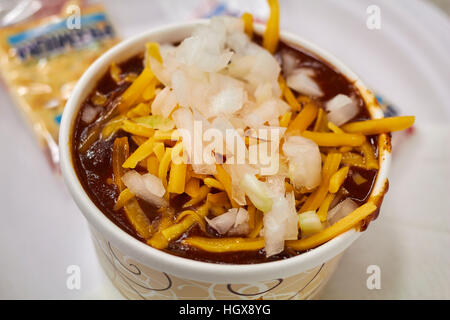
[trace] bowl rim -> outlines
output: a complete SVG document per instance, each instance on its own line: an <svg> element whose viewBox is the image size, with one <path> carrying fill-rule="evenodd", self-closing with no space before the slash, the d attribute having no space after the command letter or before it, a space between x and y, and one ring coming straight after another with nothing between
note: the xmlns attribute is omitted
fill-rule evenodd
<svg viewBox="0 0 450 320"><path fill-rule="evenodd" d="M167 25L156 27L125 40L113 47L97 59L84 73L76 85L65 107L62 118L59 135L60 147L60 164L64 180L74 200L91 226L104 237L129 257L138 261L151 268L179 277L198 281L220 283L246 283L284 278L298 274L318 266L333 258L350 246L362 233L352 229L309 251L287 259L255 264L221 264L197 261L176 256L151 247L128 234L109 219L91 200L80 183L72 164L71 143L71 135L74 121L83 101L113 61L123 61L144 49L144 42L160 38L177 38L181 40L192 31L195 26L207 23L210 19L201 19L192 21ZM367 105L372 118L383 118L383 113L374 96L356 75L350 69L334 56L309 41L289 32L280 32L280 40L306 50L330 65L353 82ZM386 191L387 175L390 164L391 152L389 135L383 133L379 142L379 161L380 167L370 198L382 198ZM264 32L265 25L255 23L254 31L260 35Z"/></svg>

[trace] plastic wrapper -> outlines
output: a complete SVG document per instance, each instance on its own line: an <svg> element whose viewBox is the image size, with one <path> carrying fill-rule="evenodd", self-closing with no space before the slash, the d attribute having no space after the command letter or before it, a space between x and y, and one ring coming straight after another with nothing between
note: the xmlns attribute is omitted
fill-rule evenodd
<svg viewBox="0 0 450 320"><path fill-rule="evenodd" d="M115 31L102 5L77 1L26 1L16 1L14 8L6 8L9 12L1 17L0 23L7 25L0 28L0 72L2 79L6 86L16 105L32 128L54 168L58 168L58 133L61 117L65 104L77 81L93 61L108 49L119 41Z"/></svg>

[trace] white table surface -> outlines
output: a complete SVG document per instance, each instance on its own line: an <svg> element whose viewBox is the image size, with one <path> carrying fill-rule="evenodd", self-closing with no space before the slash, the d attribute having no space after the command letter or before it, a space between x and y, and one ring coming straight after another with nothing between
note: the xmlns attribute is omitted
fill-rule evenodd
<svg viewBox="0 0 450 320"><path fill-rule="evenodd" d="M417 115L415 135L399 144L395 152L390 178L390 189L385 199L380 216L351 248L347 250L335 274L319 297L326 299L369 299L450 298L450 59L450 21L444 14L418 0L397 0L295 1L281 0L282 16L282 27L309 39L338 56L364 79L368 85L398 106L402 113ZM28 128L3 89L0 92L0 200L1 205L0 242L0 299L97 299L122 298L103 273L96 259L93 246L88 234L87 224L68 193L61 178L53 174ZM188 18L184 8L200 1L164 1L167 5L162 7L157 1L111 1L106 1L109 11L124 38L153 26ZM374 3L381 8L382 28L376 31L366 29L366 7ZM77 264L81 269L81 290L68 290L66 286L66 267ZM378 265L381 270L381 290L368 290L366 286L366 270L369 265Z"/></svg>

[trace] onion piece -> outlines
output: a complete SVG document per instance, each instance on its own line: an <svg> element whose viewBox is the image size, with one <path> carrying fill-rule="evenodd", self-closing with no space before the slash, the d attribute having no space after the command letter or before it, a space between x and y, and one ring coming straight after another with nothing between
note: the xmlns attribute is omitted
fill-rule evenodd
<svg viewBox="0 0 450 320"><path fill-rule="evenodd" d="M88 106L85 108L84 109L81 118L82 121L88 124L89 124L94 121L94 120L100 111L100 108L96 107Z"/></svg>
<svg viewBox="0 0 450 320"><path fill-rule="evenodd" d="M190 109L186 108L180 108L172 113L172 118L175 123L177 130L181 137L184 149L186 151L190 161L193 163L198 160L194 156L194 117Z"/></svg>
<svg viewBox="0 0 450 320"><path fill-rule="evenodd" d="M272 126L278 126L278 118L287 111L291 108L283 101L277 98L267 100L258 106L254 107L250 109L246 109L243 115L246 125L252 128L258 128L263 126L267 121Z"/></svg>
<svg viewBox="0 0 450 320"><path fill-rule="evenodd" d="M246 99L246 94L242 87L232 87L230 86L222 90L212 98L211 105L211 110L214 115L225 114L232 114L237 111L241 109Z"/></svg>
<svg viewBox="0 0 450 320"><path fill-rule="evenodd" d="M211 124L211 128L212 127L220 131L224 140L225 144L225 148L227 155L227 163L239 163L240 161L244 161L248 154L248 150L244 140L241 135L234 127L232 123L224 116L217 116ZM233 157L233 159L230 158Z"/></svg>
<svg viewBox="0 0 450 320"><path fill-rule="evenodd" d="M236 54L231 60L231 62L226 69L227 73L233 77L246 81L249 85L252 92L262 83L271 83L273 92L279 97L281 93L277 80L281 69L276 59L268 52L264 49L256 45L255 46L249 45L250 51L255 51L242 54Z"/></svg>
<svg viewBox="0 0 450 320"><path fill-rule="evenodd" d="M151 110L153 115L161 115L164 117L168 117L177 104L177 98L174 92L167 86L157 94L151 106Z"/></svg>
<svg viewBox="0 0 450 320"><path fill-rule="evenodd" d="M180 46L177 55L177 60L189 66L192 66L204 72L216 72L226 67L233 54L231 51L220 52L215 46L213 43L207 43L212 40L193 36L185 39Z"/></svg>
<svg viewBox="0 0 450 320"><path fill-rule="evenodd" d="M270 189L273 202L272 210L264 215L264 227L263 232L265 240L265 246L266 256L271 256L279 253L284 250L284 240L296 240L298 236L298 230L297 213L295 207L295 197L293 192L292 192L285 196L285 176L272 176L267 178L267 184Z"/></svg>
<svg viewBox="0 0 450 320"><path fill-rule="evenodd" d="M172 118L176 125L178 133L181 135L183 144L184 150L187 154L190 162L195 173L200 174L216 174L216 167L214 163L212 164L204 163L203 158L202 152L202 148L196 147L196 144L203 142L201 141L194 142L194 116L192 112L189 108L179 108L172 113Z"/></svg>
<svg viewBox="0 0 450 320"><path fill-rule="evenodd" d="M225 20L220 18L212 18L208 26L200 26L195 29L192 36L183 40L183 41L178 48L176 56L178 61L187 65L192 66L204 72L217 72L226 67L231 59L233 52L225 48L226 35L227 31L226 29Z"/></svg>
<svg viewBox="0 0 450 320"><path fill-rule="evenodd" d="M354 201L349 198L346 198L346 199L339 203L334 207L327 213L327 219L330 225L332 225L352 212L358 208L358 206Z"/></svg>
<svg viewBox="0 0 450 320"><path fill-rule="evenodd" d="M336 126L340 126L344 124L353 118L358 114L359 110L357 105L355 101L351 98L346 95L342 94L338 94L333 98L326 103L325 107L328 112L328 120L335 124Z"/></svg>
<svg viewBox="0 0 450 320"><path fill-rule="evenodd" d="M255 175L258 171L251 166L246 164L224 164L223 167L231 178L232 186L232 197L234 201L241 206L246 205L246 194L240 183L242 178L245 174Z"/></svg>
<svg viewBox="0 0 450 320"><path fill-rule="evenodd" d="M126 173L122 176L122 180L125 185L133 194L142 199L157 207L168 207L168 202L163 197L166 191L162 182L159 178L149 173L141 175L136 170L131 170Z"/></svg>
<svg viewBox="0 0 450 320"><path fill-rule="evenodd" d="M298 220L297 211L295 205L296 204L295 200L295 196L294 192L291 192L285 195L288 202L289 207L289 211L287 219L286 231L285 236L285 240L296 240L298 237Z"/></svg>
<svg viewBox="0 0 450 320"><path fill-rule="evenodd" d="M176 60L175 56L177 48L170 44L161 44L160 47L160 52L163 62L161 63L154 58L147 55L148 52L146 52L145 60L150 63L150 67L152 71L156 78L166 86L170 86L171 75L180 65L178 61Z"/></svg>
<svg viewBox="0 0 450 320"><path fill-rule="evenodd" d="M188 154L191 161L193 161L193 150L194 128L194 118L192 113L190 109L186 108L180 108L172 113L172 118L175 123L177 130L181 136L184 149Z"/></svg>
<svg viewBox="0 0 450 320"><path fill-rule="evenodd" d="M254 92L254 96L257 104L261 104L273 98L273 95L272 84L268 82L264 82L266 83L262 83L257 86Z"/></svg>
<svg viewBox="0 0 450 320"><path fill-rule="evenodd" d="M178 103L182 107L188 107L191 103L191 93L192 89L188 78L186 73L182 70L176 70L171 77L171 81L172 87L175 93Z"/></svg>
<svg viewBox="0 0 450 320"><path fill-rule="evenodd" d="M285 193L285 177L281 175L273 175L268 177L267 177L266 181L267 185L271 192L271 197L276 200L277 199L281 197L284 197Z"/></svg>
<svg viewBox="0 0 450 320"><path fill-rule="evenodd" d="M308 211L302 213L298 215L298 220L302 236L302 238L305 236L309 236L318 232L322 230L323 228L322 224L319 217L315 211Z"/></svg>
<svg viewBox="0 0 450 320"><path fill-rule="evenodd" d="M228 233L228 235L246 235L249 231L249 226L248 222L249 220L249 216L247 210L240 208L232 208L223 214L212 219L205 218L209 225L214 229L220 234L223 235Z"/></svg>
<svg viewBox="0 0 450 320"><path fill-rule="evenodd" d="M298 58L291 52L287 50L283 51L281 55L283 72L284 76L287 77L296 69L298 62Z"/></svg>
<svg viewBox="0 0 450 320"><path fill-rule="evenodd" d="M270 196L270 191L265 184L265 183L258 180L255 175L249 174L247 173L243 175L241 182L240 180L240 185L256 208L264 212L269 212L272 208L273 202Z"/></svg>
<svg viewBox="0 0 450 320"><path fill-rule="evenodd" d="M205 219L209 225L211 227L216 230L219 234L223 235L227 233L234 225L235 223L238 210L237 208L232 208L226 212L212 219L208 219L206 216Z"/></svg>
<svg viewBox="0 0 450 320"><path fill-rule="evenodd" d="M244 54L247 52L250 41L249 37L244 33L242 32L235 32L230 34L229 34L226 41L226 45L237 54Z"/></svg>
<svg viewBox="0 0 450 320"><path fill-rule="evenodd" d="M284 240L296 240L298 235L297 220L296 212L292 210L291 196L289 196L289 200L283 196L274 200L272 210L265 214L263 219L264 227L263 232L265 240L265 250L268 257L281 252L284 250Z"/></svg>
<svg viewBox="0 0 450 320"><path fill-rule="evenodd" d="M298 189L305 186L308 189L312 189L318 186L321 180L321 159L319 147L312 141L306 138L298 136L290 136L285 141L282 148L284 155L288 158L289 164L289 176L295 188Z"/></svg>
<svg viewBox="0 0 450 320"><path fill-rule="evenodd" d="M289 75L286 80L288 87L300 93L310 96L315 97L319 97L323 96L323 92L317 83L311 78L315 74L313 70L308 68L300 68L293 71Z"/></svg>
<svg viewBox="0 0 450 320"><path fill-rule="evenodd" d="M284 245L285 221L279 216L280 210L287 209L283 207L285 203L280 201L280 202L277 201L273 206L274 209L276 209L265 214L263 220L264 228L262 231L265 241L265 248L266 256L269 257L279 253L284 250Z"/></svg>

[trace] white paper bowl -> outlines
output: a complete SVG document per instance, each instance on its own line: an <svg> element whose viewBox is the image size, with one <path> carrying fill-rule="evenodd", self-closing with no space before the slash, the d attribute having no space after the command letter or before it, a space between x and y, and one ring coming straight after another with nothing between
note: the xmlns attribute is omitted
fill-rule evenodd
<svg viewBox="0 0 450 320"><path fill-rule="evenodd" d="M234 265L206 263L178 257L153 248L137 240L122 230L104 215L89 198L78 179L72 163L71 148L72 129L78 112L83 102L100 79L107 71L111 63L124 61L144 50L145 42L152 41L164 43L177 42L190 35L194 27L208 21L202 20L155 28L122 42L111 49L94 62L79 80L64 110L59 134L61 167L65 181L75 201L88 221L101 264L119 290L128 298L153 299L261 299L300 299L309 298L316 294L328 279L334 270L342 252L360 236L360 232L352 229L320 246L303 254L288 259L272 262L248 265ZM283 32L280 37L285 42L301 47L326 61L355 83L367 105L372 118L382 118L383 114L373 95L353 72L333 56L309 42L295 35ZM379 139L380 169L370 198L380 204L387 187L387 175L390 162L390 138L386 135L380 135ZM264 26L255 24L254 29L256 33L263 34Z"/></svg>

